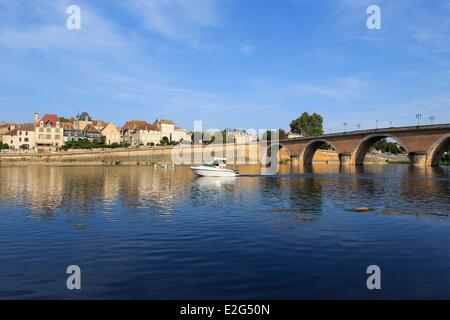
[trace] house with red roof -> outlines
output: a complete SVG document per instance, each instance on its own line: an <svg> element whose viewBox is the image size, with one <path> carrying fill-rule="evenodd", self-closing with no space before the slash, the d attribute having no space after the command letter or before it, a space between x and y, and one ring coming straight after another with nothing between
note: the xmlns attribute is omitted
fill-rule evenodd
<svg viewBox="0 0 450 320"><path fill-rule="evenodd" d="M59 118L56 114L46 114L41 118L39 118L38 114L35 114L35 123L34 123L36 139L36 147L38 152L42 153L55 151L60 148L63 144L63 140L64 130L61 125Z"/></svg>

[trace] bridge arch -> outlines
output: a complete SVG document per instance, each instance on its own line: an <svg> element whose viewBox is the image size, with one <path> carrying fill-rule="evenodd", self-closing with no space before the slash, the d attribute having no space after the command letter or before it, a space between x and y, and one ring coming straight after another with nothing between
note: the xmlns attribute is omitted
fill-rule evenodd
<svg viewBox="0 0 450 320"><path fill-rule="evenodd" d="M272 163L272 161L276 161L278 164L282 160L287 159L285 160L291 159L291 152L288 147L278 142L276 143L269 143L266 145L260 145L259 154L259 159L262 164L267 165Z"/></svg>
<svg viewBox="0 0 450 320"><path fill-rule="evenodd" d="M407 154L409 154L409 151L406 145L402 140L395 136L390 134L380 133L369 135L360 141L352 154L351 159L351 163L357 165L363 165L365 160L366 156L370 150L371 147L377 142L383 139L387 138L391 138L395 140L406 150Z"/></svg>
<svg viewBox="0 0 450 320"><path fill-rule="evenodd" d="M439 165L440 160L442 157L445 151L448 151L450 147L450 133L445 135L439 139L434 143L432 145L427 152L428 155L427 160L427 166L435 166Z"/></svg>
<svg viewBox="0 0 450 320"><path fill-rule="evenodd" d="M301 156L303 159L303 164L312 164L314 156L317 150L325 143L329 144L333 147L335 151L338 151L335 145L331 142L325 139L317 139L309 142L305 147L303 151Z"/></svg>

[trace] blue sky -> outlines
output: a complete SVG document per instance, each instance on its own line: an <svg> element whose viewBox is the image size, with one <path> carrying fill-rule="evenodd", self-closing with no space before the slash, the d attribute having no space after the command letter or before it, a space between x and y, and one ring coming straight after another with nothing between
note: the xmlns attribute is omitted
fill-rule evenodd
<svg viewBox="0 0 450 320"><path fill-rule="evenodd" d="M290 122L304 111L320 113L324 118L326 132L342 131L344 122L348 123L347 129L372 128L379 119L380 126L416 124L415 114L422 113L424 124L432 114L439 123L450 123L450 1L398 0L394 1L336 0L311 1L307 0L131 0L127 1L45 0L0 0L0 121L31 122L34 112L53 113L68 117L87 110L94 118L115 122L118 126L130 119L144 119L150 121L158 117L174 119L181 127L192 128L194 120L202 120L205 128L288 128ZM66 9L71 3L81 7L81 30L67 30L66 25ZM367 30L367 6L377 4L381 7L382 30Z"/></svg>

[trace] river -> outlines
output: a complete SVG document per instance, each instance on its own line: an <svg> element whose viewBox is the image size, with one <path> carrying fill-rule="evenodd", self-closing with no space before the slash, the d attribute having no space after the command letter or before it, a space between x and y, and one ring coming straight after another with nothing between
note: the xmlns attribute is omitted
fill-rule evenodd
<svg viewBox="0 0 450 320"><path fill-rule="evenodd" d="M66 167L38 165L0 166L0 299L276 299L364 299L427 298L450 299L450 167L428 168L412 168L406 165L369 165L357 168L328 165L306 167L293 174L288 166L282 166L278 175L262 176L258 167L241 167L243 176L229 179L197 178L185 167L162 169L142 166ZM66 285L68 265L78 265L81 270L81 290L68 290ZM371 265L379 265L381 273L381 290L368 290L366 268ZM350 209L369 206L372 212L358 213Z"/></svg>

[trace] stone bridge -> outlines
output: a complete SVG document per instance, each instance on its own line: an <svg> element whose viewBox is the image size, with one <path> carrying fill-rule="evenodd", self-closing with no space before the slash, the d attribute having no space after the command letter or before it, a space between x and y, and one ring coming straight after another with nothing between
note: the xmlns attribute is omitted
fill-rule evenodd
<svg viewBox="0 0 450 320"><path fill-rule="evenodd" d="M291 157L291 163L294 165L312 163L314 155L317 150L323 143L327 143L333 147L339 156L340 162L355 165L360 165L364 164L364 160L372 145L383 138L393 138L406 150L412 165L421 166L433 166L438 164L444 152L448 150L450 146L450 124L439 124L437 125L414 126L408 127L396 127L345 132L333 134L328 134L320 136L308 137L280 140L280 147L285 149Z"/></svg>

